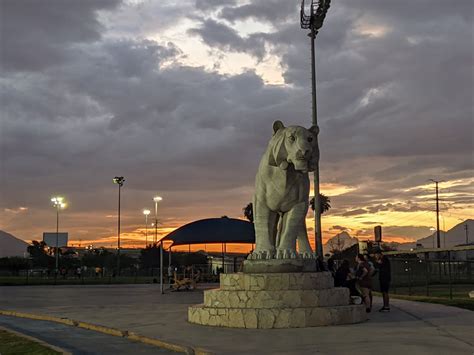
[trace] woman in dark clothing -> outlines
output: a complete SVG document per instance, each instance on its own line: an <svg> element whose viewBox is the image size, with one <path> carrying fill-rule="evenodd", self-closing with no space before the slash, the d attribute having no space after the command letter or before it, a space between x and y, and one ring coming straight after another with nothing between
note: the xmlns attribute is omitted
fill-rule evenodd
<svg viewBox="0 0 474 355"><path fill-rule="evenodd" d="M391 267L389 259L385 256L384 256L380 250L375 253L376 263L379 273L380 291L382 292L383 300L383 307L378 311L382 312L386 311L390 311L389 298L389 293L391 278Z"/></svg>
<svg viewBox="0 0 474 355"><path fill-rule="evenodd" d="M355 286L355 281L352 277L351 271L348 260L343 260L342 264L337 270L335 274L335 287L345 287L349 288L350 292L350 296L360 296L360 295Z"/></svg>

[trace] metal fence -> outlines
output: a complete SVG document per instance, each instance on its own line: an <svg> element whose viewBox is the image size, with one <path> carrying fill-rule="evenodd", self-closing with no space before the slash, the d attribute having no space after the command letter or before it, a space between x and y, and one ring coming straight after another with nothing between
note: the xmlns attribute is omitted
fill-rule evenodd
<svg viewBox="0 0 474 355"><path fill-rule="evenodd" d="M474 260L454 260L450 257L439 259L429 259L427 253L410 256L396 257L390 257L392 273L392 292L397 294L418 295L455 298L459 297L464 298L468 298L469 291L474 290Z"/></svg>
<svg viewBox="0 0 474 355"><path fill-rule="evenodd" d="M79 274L76 269L70 269L63 273L56 274L53 270L49 270L45 268L37 268L33 269L26 269L13 272L9 271L0 271L0 285L27 285L94 284L135 284L158 283L160 278L160 268L141 269L131 268L121 270L120 275L116 275L113 269L101 268L82 268ZM202 264L186 267L178 267L168 271L168 267L163 269L163 277L166 284L173 280L175 273L178 278L191 277L196 277L199 273L199 282L211 283L218 282L220 276L212 271L211 265L206 264Z"/></svg>

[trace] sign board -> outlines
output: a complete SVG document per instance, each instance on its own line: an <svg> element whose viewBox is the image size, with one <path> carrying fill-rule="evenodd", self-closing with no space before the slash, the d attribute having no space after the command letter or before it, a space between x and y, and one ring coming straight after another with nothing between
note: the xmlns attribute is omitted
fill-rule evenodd
<svg viewBox="0 0 474 355"><path fill-rule="evenodd" d="M62 232L58 233L54 232L44 232L43 235L43 241L50 247L56 247L56 241L58 241L57 246L58 247L62 247L67 246L68 240L68 233L66 232Z"/></svg>
<svg viewBox="0 0 474 355"><path fill-rule="evenodd" d="M375 242L376 242L380 243L382 240L382 227L379 225L378 225L374 227Z"/></svg>
<svg viewBox="0 0 474 355"><path fill-rule="evenodd" d="M359 253L362 254L368 254L368 242L366 241L359 241L358 244Z"/></svg>

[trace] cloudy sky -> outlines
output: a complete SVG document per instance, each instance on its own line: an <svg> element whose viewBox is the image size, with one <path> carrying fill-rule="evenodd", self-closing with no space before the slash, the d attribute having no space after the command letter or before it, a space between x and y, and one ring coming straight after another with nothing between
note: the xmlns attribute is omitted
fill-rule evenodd
<svg viewBox="0 0 474 355"><path fill-rule="evenodd" d="M252 199L254 178L260 157L270 137L273 120L307 126L311 125L310 64L309 39L299 25L299 2L291 0L99 0L0 0L0 162L0 228L26 240L41 239L43 231L55 231L55 213L49 202L52 195L61 194L68 200L68 208L61 214L61 229L69 231L73 243L115 244L117 189L111 179L118 174L126 177L122 198L122 228L127 245L143 244L144 220L142 208L151 208L154 194L162 195L160 235L195 219L223 216L242 217L242 207ZM324 239L344 229L362 238L371 235L374 224L381 224L390 240L411 240L428 235L435 224L434 184L428 179L440 179L442 222L447 229L474 214L473 131L473 0L418 0L412 1L334 0L317 41L317 58L322 192L331 197L333 209L323 216Z"/></svg>

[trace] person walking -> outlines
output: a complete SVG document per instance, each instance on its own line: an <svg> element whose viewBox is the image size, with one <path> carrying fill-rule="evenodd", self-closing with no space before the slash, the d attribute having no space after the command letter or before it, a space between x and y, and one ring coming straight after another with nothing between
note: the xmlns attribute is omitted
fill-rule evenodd
<svg viewBox="0 0 474 355"><path fill-rule="evenodd" d="M383 300L383 307L378 312L390 312L389 296L389 292L391 280L391 267L389 259L384 255L380 249L375 252L376 263L379 273L380 290L382 294Z"/></svg>
<svg viewBox="0 0 474 355"><path fill-rule="evenodd" d="M371 312L371 308L370 295L372 287L370 272L370 267L365 258L362 254L358 254L356 257L357 266L356 271L356 278L358 286L362 295L363 301L366 307L366 312L369 313Z"/></svg>

